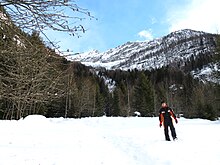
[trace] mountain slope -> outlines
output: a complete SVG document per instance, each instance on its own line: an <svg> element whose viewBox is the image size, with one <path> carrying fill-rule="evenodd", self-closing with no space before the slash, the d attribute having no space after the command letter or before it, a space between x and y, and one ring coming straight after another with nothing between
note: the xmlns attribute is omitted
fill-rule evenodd
<svg viewBox="0 0 220 165"><path fill-rule="evenodd" d="M97 50L91 52L79 54L72 56L72 60L80 61L86 65L90 65L94 67L104 67L108 69L121 69L123 70L134 69L136 68L140 70L145 69L149 70L164 67L162 66L172 65L181 68L185 66L185 62L192 57L195 58L202 55L211 55L214 53L216 45L215 40L216 35L203 32L186 29L180 31L174 32L164 37L147 42L128 42L125 44L109 50L100 54Z"/></svg>

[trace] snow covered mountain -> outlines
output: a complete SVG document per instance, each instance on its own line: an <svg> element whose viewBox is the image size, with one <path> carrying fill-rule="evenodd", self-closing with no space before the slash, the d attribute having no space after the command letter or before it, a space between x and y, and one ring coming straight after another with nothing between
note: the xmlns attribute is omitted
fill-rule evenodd
<svg viewBox="0 0 220 165"><path fill-rule="evenodd" d="M185 66L185 62L192 57L195 58L202 55L211 55L214 53L216 46L215 39L216 35L194 30L185 29L171 33L164 37L147 42L128 42L123 45L117 47L101 53L96 50L93 51L75 55L71 57L71 60L77 61L81 61L83 64L88 65L95 67L104 67L108 69L123 69L121 70L135 69L135 68L140 70L145 69L149 70L164 67L162 66L172 65L177 66L180 68Z"/></svg>

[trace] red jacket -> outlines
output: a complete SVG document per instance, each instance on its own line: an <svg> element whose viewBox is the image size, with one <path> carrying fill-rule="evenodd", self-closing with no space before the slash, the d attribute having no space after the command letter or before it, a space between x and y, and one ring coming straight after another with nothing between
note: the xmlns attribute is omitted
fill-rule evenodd
<svg viewBox="0 0 220 165"><path fill-rule="evenodd" d="M159 112L159 117L160 125L161 127L163 123L163 125L166 124L172 123L172 118L174 119L176 123L178 122L176 116L174 112L171 108L167 107L162 107Z"/></svg>

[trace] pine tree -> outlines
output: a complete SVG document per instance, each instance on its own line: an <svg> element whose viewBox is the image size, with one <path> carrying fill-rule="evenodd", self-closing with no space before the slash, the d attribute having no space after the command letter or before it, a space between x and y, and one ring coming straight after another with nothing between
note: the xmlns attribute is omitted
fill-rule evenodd
<svg viewBox="0 0 220 165"><path fill-rule="evenodd" d="M140 112L141 114L141 116L152 116L152 115L154 111L154 102L153 89L151 84L149 80L145 75L143 72L139 75L139 77L135 86L134 93L134 99L133 106L134 110Z"/></svg>
<svg viewBox="0 0 220 165"><path fill-rule="evenodd" d="M113 107L112 115L115 116L120 116L120 96L119 92L120 94L120 90L118 87L114 90L113 95L113 104L112 109Z"/></svg>
<svg viewBox="0 0 220 165"><path fill-rule="evenodd" d="M100 86L99 88L98 84L96 84L96 99L95 97L96 105L95 109L96 108L94 115L95 116L103 116L104 114L105 105L105 101L104 97L100 92Z"/></svg>

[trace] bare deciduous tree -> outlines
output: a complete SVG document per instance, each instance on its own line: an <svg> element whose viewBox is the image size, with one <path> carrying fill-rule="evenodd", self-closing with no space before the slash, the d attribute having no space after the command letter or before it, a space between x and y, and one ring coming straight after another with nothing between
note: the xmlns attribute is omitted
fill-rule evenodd
<svg viewBox="0 0 220 165"><path fill-rule="evenodd" d="M42 42L37 34L33 34L33 35L26 38L21 34L20 36L18 31L15 33L9 31L8 29L5 39L1 38L0 43L1 48L0 53L0 92L1 98L5 103L5 109L3 118L7 119L11 119L13 118L18 119L26 115L39 113L42 105L55 97L59 97L62 92L63 91L59 92L56 88L59 81L59 77L61 71L57 69L57 65L52 62L47 61L55 61L52 52L44 46L43 42ZM0 31L3 35L7 29L4 29L3 33Z"/></svg>
<svg viewBox="0 0 220 165"><path fill-rule="evenodd" d="M85 19L86 17L93 18L87 10L79 7L74 1L60 0L2 0L0 3L0 69L0 99L3 100L4 104L3 118L8 119L16 118L17 119L30 114L39 113L39 110L42 110L40 106L45 103L54 98L59 97L64 94L62 90L58 89L61 77L60 76L62 71L58 69L56 64L53 64L56 58L61 59L57 56L53 58L50 50L46 48L43 42L39 38L39 34L35 33L36 36L31 37L23 32L33 33L34 32L39 32L46 36L43 31L49 29L64 32L66 32L72 35L80 36L80 32L85 32L84 28L78 21Z"/></svg>
<svg viewBox="0 0 220 165"><path fill-rule="evenodd" d="M80 118L81 117L89 115L90 116L94 115L95 111L95 104L94 100L96 96L96 87L93 82L89 79L88 78L83 80L79 88L79 90L77 98L78 98L77 103L79 108L76 113L76 116Z"/></svg>
<svg viewBox="0 0 220 165"><path fill-rule="evenodd" d="M79 36L79 32L85 32L84 27L80 23L81 20L88 18L94 18L87 9L84 9L78 6L74 0L15 0L3 0L0 2L0 6L5 8L12 21L21 29L25 31L38 31L44 34L44 30L50 29L63 32L67 32L71 35L75 36Z"/></svg>
<svg viewBox="0 0 220 165"><path fill-rule="evenodd" d="M78 91L75 79L74 70L74 63L73 63L71 64L70 64L66 70L66 71L65 75L63 79L65 80L64 86L65 92L65 112L64 117L66 118L68 117L68 113L72 111L73 111L74 107L71 105L74 104L74 99L73 99L76 94Z"/></svg>

